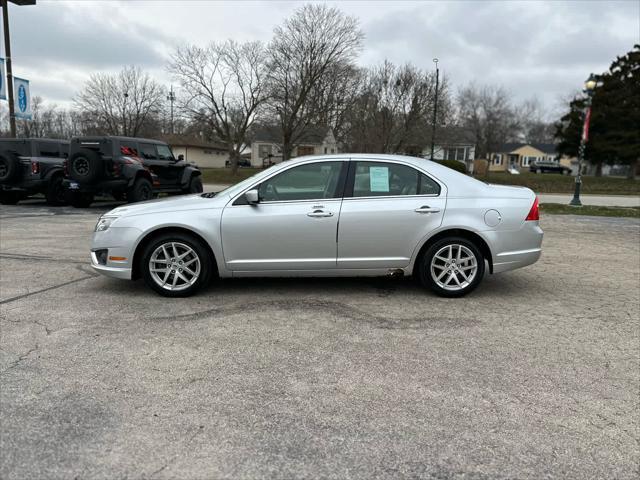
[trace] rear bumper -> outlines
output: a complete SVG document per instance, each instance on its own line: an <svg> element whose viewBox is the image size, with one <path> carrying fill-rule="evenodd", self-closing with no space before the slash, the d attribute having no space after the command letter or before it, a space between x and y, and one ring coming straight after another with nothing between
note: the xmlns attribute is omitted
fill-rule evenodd
<svg viewBox="0 0 640 480"><path fill-rule="evenodd" d="M541 257L541 249L543 237L543 232L537 221L525 222L519 230L505 231L494 231L489 234L491 247L493 252L493 273L499 273L512 270L530 265L536 262Z"/></svg>
<svg viewBox="0 0 640 480"><path fill-rule="evenodd" d="M66 179L63 182L63 186L71 191L75 191L91 193L104 192L108 192L114 190L122 190L128 187L129 181L126 179L119 179L104 181L93 184L80 184L72 180Z"/></svg>
<svg viewBox="0 0 640 480"><path fill-rule="evenodd" d="M1 185L0 188L5 191L10 191L30 193L35 192L41 192L45 190L47 184L47 180L38 178L34 179L19 180L17 183Z"/></svg>
<svg viewBox="0 0 640 480"><path fill-rule="evenodd" d="M541 248L532 249L512 252L504 252L494 256L493 273L499 273L527 266L536 262L541 257Z"/></svg>

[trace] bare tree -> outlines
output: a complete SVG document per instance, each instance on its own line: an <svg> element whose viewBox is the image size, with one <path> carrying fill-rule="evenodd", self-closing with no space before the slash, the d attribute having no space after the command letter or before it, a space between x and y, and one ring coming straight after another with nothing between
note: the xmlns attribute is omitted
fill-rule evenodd
<svg viewBox="0 0 640 480"><path fill-rule="evenodd" d="M458 122L473 132L475 137L477 157L481 158L494 151L504 142L517 139L519 128L517 116L511 102L511 98L507 91L500 87L492 86L484 86L480 87L472 83L460 89L457 100L458 106Z"/></svg>
<svg viewBox="0 0 640 480"><path fill-rule="evenodd" d="M165 93L164 88L138 67L129 66L124 68L116 75L102 74L93 74L75 99L76 106L79 110L95 116L95 124L103 133L114 135L136 136L142 134L159 110L165 100Z"/></svg>
<svg viewBox="0 0 640 480"><path fill-rule="evenodd" d="M307 127L320 119L328 121L331 116L342 109L336 107L336 99L337 87L346 79L345 72L353 72L353 63L360 50L364 36L360 29L356 18L347 16L337 9L322 5L308 5L301 6L283 25L276 28L273 39L269 46L268 78L269 86L269 105L271 112L278 120L282 136L282 153L285 160L289 158L296 143Z"/></svg>
<svg viewBox="0 0 640 480"><path fill-rule="evenodd" d="M554 143L555 125L551 122L545 121L543 108L539 100L535 97L525 101L516 108L516 115L520 131L519 135L522 141L529 143Z"/></svg>
<svg viewBox="0 0 640 480"><path fill-rule="evenodd" d="M255 121L265 100L266 91L264 83L265 69L265 47L259 42L238 43L230 40L224 43L213 43L205 48L190 46L178 49L174 54L169 69L182 86L183 92L179 102L182 110L195 124L207 126L212 138L225 144L228 148L233 174L237 171L239 158L246 143L248 130Z"/></svg>

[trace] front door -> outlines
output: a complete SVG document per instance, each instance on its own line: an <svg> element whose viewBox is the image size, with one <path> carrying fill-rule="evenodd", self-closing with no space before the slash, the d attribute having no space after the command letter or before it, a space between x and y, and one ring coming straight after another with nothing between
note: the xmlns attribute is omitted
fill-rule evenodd
<svg viewBox="0 0 640 480"><path fill-rule="evenodd" d="M281 270L319 270L335 268L337 251L336 242L337 228L348 161L318 161L292 167L264 181L258 187L260 203L253 205L245 204L243 195L225 208L222 217L222 239L225 262L228 269L238 272Z"/></svg>
<svg viewBox="0 0 640 480"><path fill-rule="evenodd" d="M175 160L171 151L167 145L159 145L144 143L140 143L140 156L143 160L143 164L152 172L156 175L160 187L175 187L180 181L179 177L182 171L183 167L176 164Z"/></svg>
<svg viewBox="0 0 640 480"><path fill-rule="evenodd" d="M446 204L446 188L423 173L408 165L387 161L352 161L344 200L341 211L338 238L338 251L337 268L354 269L402 268L407 266L417 245L431 231L439 227L442 222Z"/></svg>

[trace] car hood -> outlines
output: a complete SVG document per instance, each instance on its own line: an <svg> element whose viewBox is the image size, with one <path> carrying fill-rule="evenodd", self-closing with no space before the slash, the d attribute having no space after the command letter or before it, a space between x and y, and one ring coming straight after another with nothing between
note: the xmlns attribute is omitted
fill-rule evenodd
<svg viewBox="0 0 640 480"><path fill-rule="evenodd" d="M119 216L117 217L164 212L172 212L186 210L193 210L209 208L219 208L225 205L230 198L226 195L211 197L202 196L202 194L196 194L192 195L185 195L125 205L116 208L106 213L107 216Z"/></svg>

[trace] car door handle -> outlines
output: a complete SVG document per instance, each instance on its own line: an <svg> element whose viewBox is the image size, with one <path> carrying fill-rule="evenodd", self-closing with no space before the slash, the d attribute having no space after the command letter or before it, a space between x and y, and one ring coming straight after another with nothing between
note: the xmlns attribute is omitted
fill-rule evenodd
<svg viewBox="0 0 640 480"><path fill-rule="evenodd" d="M425 205L414 210L417 213L435 213L440 212L440 209L435 207L430 207Z"/></svg>
<svg viewBox="0 0 640 480"><path fill-rule="evenodd" d="M307 213L307 216L316 218L325 217L332 217L334 213L322 210L314 210L314 211Z"/></svg>

